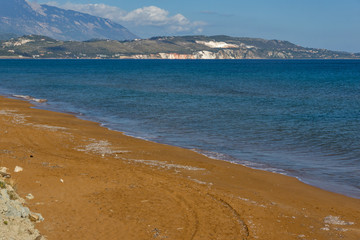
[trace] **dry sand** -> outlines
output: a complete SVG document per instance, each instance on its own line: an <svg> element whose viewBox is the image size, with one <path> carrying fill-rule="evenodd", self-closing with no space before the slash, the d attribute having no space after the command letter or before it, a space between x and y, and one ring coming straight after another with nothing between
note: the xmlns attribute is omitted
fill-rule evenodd
<svg viewBox="0 0 360 240"><path fill-rule="evenodd" d="M41 213L46 220L36 226L48 239L122 239L266 239L360 239L360 200L329 192L302 183L295 178L253 169L221 161L213 160L189 150L142 140L126 136L118 132L108 130L93 122L81 120L69 114L33 109L28 102L0 97L0 165L13 170L16 166L20 166L25 170L17 173L11 172L18 193L22 198L31 193L35 198L26 202L31 211Z"/></svg>

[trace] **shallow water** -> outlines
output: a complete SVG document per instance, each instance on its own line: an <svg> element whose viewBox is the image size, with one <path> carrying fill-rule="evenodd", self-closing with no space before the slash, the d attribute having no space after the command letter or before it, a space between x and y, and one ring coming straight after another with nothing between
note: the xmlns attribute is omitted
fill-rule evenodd
<svg viewBox="0 0 360 240"><path fill-rule="evenodd" d="M187 60L183 61L169 60L0 60L0 93L6 95L16 94L48 99L48 103L39 104L40 107L59 111L73 112L85 118L97 121L112 129L123 131L130 135L158 142L189 148L210 156L259 168L295 176L308 183L333 191L360 198L360 61L352 60L223 60L210 61L204 60Z"/></svg>

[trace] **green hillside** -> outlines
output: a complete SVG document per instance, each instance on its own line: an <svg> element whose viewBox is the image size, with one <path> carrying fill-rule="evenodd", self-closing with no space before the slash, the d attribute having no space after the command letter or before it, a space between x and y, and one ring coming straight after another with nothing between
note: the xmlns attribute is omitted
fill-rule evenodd
<svg viewBox="0 0 360 240"><path fill-rule="evenodd" d="M76 41L60 41L52 39L48 37L32 35L6 40L0 40L0 57L10 57L39 58L148 58L178 58L201 59L353 59L360 58L360 54L356 54L344 52L332 51L324 49L306 48L296 45L287 41L269 40L254 38L241 38L225 36L191 36L169 37L156 37L148 39L139 39L131 41L97 40L91 40L82 42Z"/></svg>

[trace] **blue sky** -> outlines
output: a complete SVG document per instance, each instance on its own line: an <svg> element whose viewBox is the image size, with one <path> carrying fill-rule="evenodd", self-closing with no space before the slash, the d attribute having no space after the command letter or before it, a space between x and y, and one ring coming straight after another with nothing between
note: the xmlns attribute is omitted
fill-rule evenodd
<svg viewBox="0 0 360 240"><path fill-rule="evenodd" d="M326 48L333 50L340 50L354 52L360 52L360 0L220 0L140 0L134 1L120 0L66 0L38 0L37 3L49 3L61 7L81 11L108 18L123 25L136 34L142 37L148 37L162 35L185 35L192 34L215 35L221 34L242 37L255 37L271 39L287 40L306 47Z"/></svg>

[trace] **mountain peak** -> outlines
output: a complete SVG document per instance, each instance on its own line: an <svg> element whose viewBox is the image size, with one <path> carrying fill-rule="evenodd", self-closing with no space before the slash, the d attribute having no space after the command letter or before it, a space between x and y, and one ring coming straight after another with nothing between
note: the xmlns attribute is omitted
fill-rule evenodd
<svg viewBox="0 0 360 240"><path fill-rule="evenodd" d="M0 0L1 4L0 13L0 17L21 17L23 13L24 14L28 14L31 13L32 10L27 1L23 0Z"/></svg>
<svg viewBox="0 0 360 240"><path fill-rule="evenodd" d="M95 38L104 39L129 40L137 37L124 27L107 19L94 16L87 14L46 5L41 5L23 0L0 0L1 5L0 12L0 32L7 33L13 33L23 35L34 34L47 36L61 40L77 40L81 41Z"/></svg>

